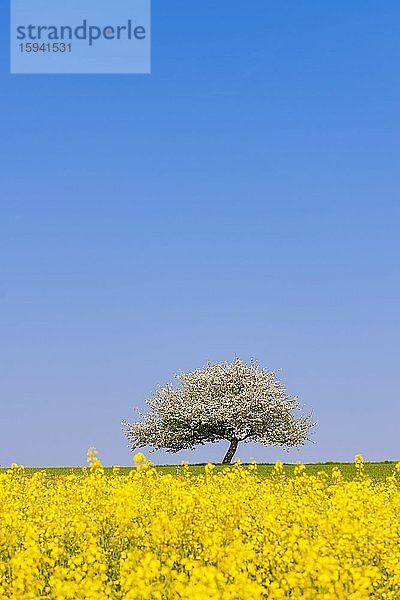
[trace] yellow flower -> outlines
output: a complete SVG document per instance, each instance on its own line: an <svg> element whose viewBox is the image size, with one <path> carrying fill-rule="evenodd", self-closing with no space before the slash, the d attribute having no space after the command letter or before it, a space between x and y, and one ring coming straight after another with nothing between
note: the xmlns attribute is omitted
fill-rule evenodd
<svg viewBox="0 0 400 600"><path fill-rule="evenodd" d="M238 463L232 469L217 469L211 464L206 465L204 473L196 474L186 465L173 476L149 467L149 462L141 452L134 459L135 468L125 477L116 467L105 472L94 449L89 449L90 467L84 472L53 477L42 472L34 475L25 474L18 466L0 473L0 599L31 600L41 597L57 600L240 600L287 598L310 600L317 598L350 600L399 600L400 581L398 534L400 527L400 490L395 475L373 484L368 477L345 479L335 466L330 477L322 470L316 475L306 474L304 465L295 465L296 477L283 476L283 463L277 460L271 476L261 476L252 462L253 470Z"/></svg>
<svg viewBox="0 0 400 600"><path fill-rule="evenodd" d="M146 458L144 454L140 452L136 454L135 453L133 460L135 465L137 466L141 464L146 462Z"/></svg>
<svg viewBox="0 0 400 600"><path fill-rule="evenodd" d="M280 461L276 461L273 470L275 474L279 475L283 474L283 463Z"/></svg>
<svg viewBox="0 0 400 600"><path fill-rule="evenodd" d="M294 470L294 474L297 475L301 475L305 473L306 468L304 464L298 463L295 466Z"/></svg>

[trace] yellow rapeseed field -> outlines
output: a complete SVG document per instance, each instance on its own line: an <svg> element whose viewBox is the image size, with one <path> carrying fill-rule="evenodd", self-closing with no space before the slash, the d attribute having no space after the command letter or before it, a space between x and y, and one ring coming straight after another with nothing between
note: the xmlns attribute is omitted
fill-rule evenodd
<svg viewBox="0 0 400 600"><path fill-rule="evenodd" d="M355 458L358 474L352 481L344 481L339 471L309 476L300 464L294 477L285 477L281 463L276 463L272 477L258 477L256 463L245 467L239 463L216 474L213 465L207 465L203 474L194 476L184 464L177 475L160 475L141 454L135 456L135 467L129 475L121 475L116 467L112 476L106 476L95 452L89 453L90 467L78 475L48 477L43 471L27 477L22 467L14 465L0 477L0 599L28 600L42 597L60 600L99 599L154 600L185 599L189 600L324 599L362 600L369 598L400 600L400 466L385 482L376 482L363 475L363 461L360 455Z"/></svg>

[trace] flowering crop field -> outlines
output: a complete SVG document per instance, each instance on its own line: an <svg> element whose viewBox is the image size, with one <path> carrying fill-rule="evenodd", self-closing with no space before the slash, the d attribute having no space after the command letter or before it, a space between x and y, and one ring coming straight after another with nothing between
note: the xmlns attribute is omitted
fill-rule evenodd
<svg viewBox="0 0 400 600"><path fill-rule="evenodd" d="M268 476L260 476L256 463L244 466L238 462L232 467L218 470L211 464L205 466L200 474L194 474L183 464L174 474L157 471L141 453L135 457L135 467L126 475L117 468L108 476L93 451L89 456L90 466L77 474L50 476L43 470L27 475L23 468L15 465L0 474L0 599L28 600L42 597L60 600L122 599L133 600L248 600L285 598L363 600L369 598L399 600L400 593L400 464L396 465L391 475L379 480L366 476L362 457L357 454L354 478L345 479L338 467L310 474L303 465L297 465L290 478L279 461Z"/></svg>

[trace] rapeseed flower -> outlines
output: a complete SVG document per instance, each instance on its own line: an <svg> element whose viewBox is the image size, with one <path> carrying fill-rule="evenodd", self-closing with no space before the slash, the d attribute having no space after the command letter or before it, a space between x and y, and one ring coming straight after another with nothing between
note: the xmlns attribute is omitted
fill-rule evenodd
<svg viewBox="0 0 400 600"><path fill-rule="evenodd" d="M355 459L358 476L346 481L336 466L331 474L309 475L304 465L296 465L296 477L286 477L282 462L277 462L270 477L259 477L255 463L247 467L238 462L219 471L210 463L199 476L192 474L186 463L178 468L176 475L161 475L141 453L135 456L131 474L123 477L117 467L107 476L94 448L88 451L89 466L78 475L50 476L43 471L30 476L17 464L0 475L0 598L66 600L246 600L289 598L297 600L331 599L354 600L398 600L400 596L400 557L399 552L400 514L399 463L385 481L375 482L363 474L363 460L360 454Z"/></svg>

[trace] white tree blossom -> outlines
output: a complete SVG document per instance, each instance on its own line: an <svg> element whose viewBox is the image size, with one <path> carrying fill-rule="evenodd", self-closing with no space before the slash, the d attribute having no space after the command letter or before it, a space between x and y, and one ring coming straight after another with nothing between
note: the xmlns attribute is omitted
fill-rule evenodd
<svg viewBox="0 0 400 600"><path fill-rule="evenodd" d="M285 387L277 378L275 372L260 368L256 360L247 365L237 356L231 363L208 363L205 368L175 375L179 383L176 388L172 383L158 387L146 404L150 410L145 414L139 413L141 420L132 424L123 422L124 430L132 450L150 445L152 451L163 448L170 452L177 452L184 449L192 449L199 444L227 440L230 445L222 462L230 463L240 441L282 446L286 449L303 444L309 440L307 436L314 423L309 415L296 417L293 413L301 408L297 396L288 396Z"/></svg>

